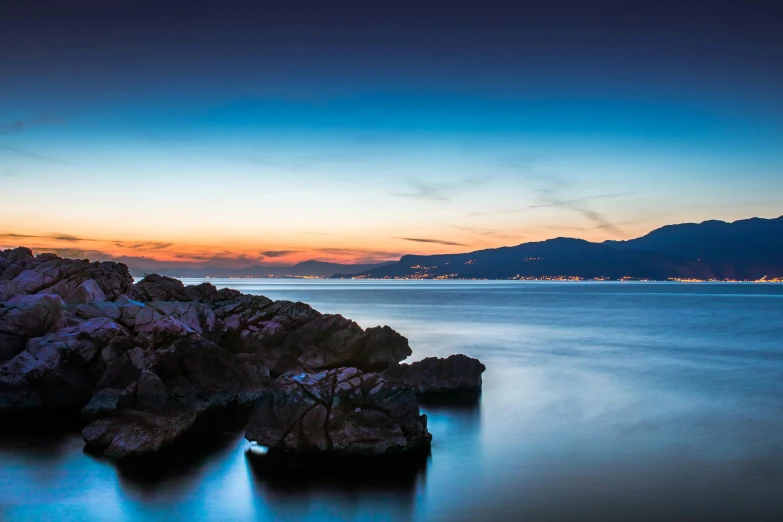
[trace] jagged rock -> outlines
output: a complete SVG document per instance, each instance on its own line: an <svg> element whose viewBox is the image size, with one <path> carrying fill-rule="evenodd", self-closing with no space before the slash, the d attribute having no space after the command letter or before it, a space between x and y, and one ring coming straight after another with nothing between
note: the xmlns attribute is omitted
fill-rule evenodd
<svg viewBox="0 0 783 522"><path fill-rule="evenodd" d="M284 301L272 302L266 298L249 296L230 301L215 309L215 316L223 319L225 328L222 343L234 352L259 353L270 370L279 367L289 369L298 367L292 359L298 360L300 367L313 371L339 367L354 366L366 370L383 369L406 358L411 352L407 339L387 326L363 329L356 323L339 315L321 314L304 303Z"/></svg>
<svg viewBox="0 0 783 522"><path fill-rule="evenodd" d="M185 296L184 292L185 288L184 284L179 280L174 278L155 274L148 274L140 281L134 285L134 298L141 302L156 301L190 301L191 299Z"/></svg>
<svg viewBox="0 0 783 522"><path fill-rule="evenodd" d="M57 295L18 295L5 302L0 302L0 362L7 360L22 351L28 339L44 335L65 325L64 306L61 298Z"/></svg>
<svg viewBox="0 0 783 522"><path fill-rule="evenodd" d="M198 285L185 287L183 294L191 300L195 300L204 303L215 305L242 296L241 292L233 289L226 288L219 290L210 283L202 283Z"/></svg>
<svg viewBox="0 0 783 522"><path fill-rule="evenodd" d="M430 395L443 395L461 393L480 393L482 382L482 374L486 368L480 361L461 354L456 354L444 359L432 357L409 364L401 364L390 367L385 373L391 377L399 379L421 396Z"/></svg>
<svg viewBox="0 0 783 522"><path fill-rule="evenodd" d="M26 349L14 357L0 368L0 410L33 413L63 409L81 408L90 398L96 383L103 369L99 355L101 349L117 337L127 336L127 332L118 324L104 318L98 318L36 338L29 340Z"/></svg>
<svg viewBox="0 0 783 522"><path fill-rule="evenodd" d="M82 414L85 418L94 419L131 407L135 405L138 382L143 372L154 366L154 354L147 354L138 346L121 355L107 367L96 387L90 402L82 409Z"/></svg>
<svg viewBox="0 0 783 522"><path fill-rule="evenodd" d="M213 305L242 296L241 292L231 289L223 289L219 290L213 285L209 283L202 283L198 285L185 286L179 279L154 274L148 274L134 286L134 294L136 299L142 302L159 301L178 301L182 302L195 301Z"/></svg>
<svg viewBox="0 0 783 522"><path fill-rule="evenodd" d="M34 257L29 249L20 248L0 252L0 279L13 282L18 293L27 294L43 293L48 294L56 294L62 297L66 297L85 281L92 279L110 301L121 295L132 291L133 280L124 264L113 262L90 262L86 260L65 259L52 254L40 254Z"/></svg>
<svg viewBox="0 0 783 522"><path fill-rule="evenodd" d="M71 304L83 304L95 302L102 302L106 301L106 296L98 284L93 279L89 279L84 281L75 289L65 297L64 302Z"/></svg>
<svg viewBox="0 0 783 522"><path fill-rule="evenodd" d="M415 394L406 386L379 373L365 373L355 368L340 368L312 374L287 374L278 378L275 384L258 399L246 432L246 438L273 451L298 452L325 452L350 455L381 455L430 447L431 436L427 430L427 416L420 414Z"/></svg>
<svg viewBox="0 0 783 522"><path fill-rule="evenodd" d="M364 329L340 315L323 315L302 302L276 301L203 284L185 287L179 280L150 274L134 286L124 264L63 259L53 254L33 255L29 249L0 250L0 414L78 412L90 423L83 431L86 444L112 457L141 456L171 444L207 421L238 409L256 407L248 436L277 450L348 455L385 455L429 446L431 439L412 388L420 393L480 388L483 366L477 361L459 355L444 361L397 364L411 354L407 339L387 326Z"/></svg>
<svg viewBox="0 0 783 522"><path fill-rule="evenodd" d="M9 281L0 280L0 302L6 301L10 299L18 293L16 286L13 282Z"/></svg>
<svg viewBox="0 0 783 522"><path fill-rule="evenodd" d="M107 369L98 386L94 397L83 411L84 417L98 419L83 430L85 442L108 456L119 458L142 455L173 443L188 431L201 417L216 412L223 412L236 407L249 407L269 383L268 372L252 358L241 358L228 352L189 329L180 329L178 335L165 346L144 352L139 347L125 353Z"/></svg>
<svg viewBox="0 0 783 522"><path fill-rule="evenodd" d="M115 416L99 420L84 428L83 433L84 439L90 447L101 451L105 456L115 458L140 457L154 453L168 446L188 433L196 421L197 413L191 410L182 410L165 415L132 409L126 409Z"/></svg>
<svg viewBox="0 0 783 522"><path fill-rule="evenodd" d="M27 268L35 259L31 250L24 247L18 247L18 248L0 251L0 280L11 280Z"/></svg>
<svg viewBox="0 0 783 522"><path fill-rule="evenodd" d="M338 315L323 315L292 333L286 341L286 349L300 353L299 360L306 366L315 370L351 366L360 368L364 370L383 369L408 357L412 352L408 344L408 340L387 326L371 328L363 330L356 323Z"/></svg>

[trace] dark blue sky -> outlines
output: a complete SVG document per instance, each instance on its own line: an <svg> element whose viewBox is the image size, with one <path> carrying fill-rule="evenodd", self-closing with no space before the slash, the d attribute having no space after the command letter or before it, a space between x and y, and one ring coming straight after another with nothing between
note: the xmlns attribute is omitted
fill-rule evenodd
<svg viewBox="0 0 783 522"><path fill-rule="evenodd" d="M783 187L783 3L774 1L722 2L582 2L164 2L6 2L0 9L0 179L5 189L0 233L62 233L200 245L212 252L228 233L228 253L261 248L309 253L350 243L353 257L379 258L424 247L448 250L505 244L555 235L576 235L593 239L636 235L666 222L779 214ZM111 220L96 228L94 217L103 203L123 195L146 201L148 215L135 228ZM190 206L180 207L140 186L179 191L195 205L225 205L217 222L201 223ZM287 210L301 216L282 227L258 225ZM147 223L159 223L166 201L172 222L168 230L147 231ZM202 187L217 185L233 193L219 197ZM424 235L434 243L406 242L398 238ZM326 233L344 236L326 245L321 237ZM70 221L52 224L53 215L68 215Z"/></svg>

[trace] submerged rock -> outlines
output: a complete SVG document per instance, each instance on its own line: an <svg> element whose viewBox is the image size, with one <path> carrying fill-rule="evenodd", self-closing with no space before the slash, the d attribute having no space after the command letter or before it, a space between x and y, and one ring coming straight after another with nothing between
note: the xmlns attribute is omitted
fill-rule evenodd
<svg viewBox="0 0 783 522"><path fill-rule="evenodd" d="M274 386L264 392L257 402L246 432L246 438L273 451L298 452L325 452L350 455L380 455L407 451L429 447L432 438L427 429L427 416L420 413L415 395L409 388L378 373L365 373L355 368L340 368L312 374L287 374L278 378Z"/></svg>

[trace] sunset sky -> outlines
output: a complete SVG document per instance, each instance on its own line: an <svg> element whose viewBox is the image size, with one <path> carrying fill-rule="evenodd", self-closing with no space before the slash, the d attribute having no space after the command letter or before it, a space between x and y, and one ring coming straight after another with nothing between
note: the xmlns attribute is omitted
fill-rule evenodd
<svg viewBox="0 0 783 522"><path fill-rule="evenodd" d="M254 8L228 2L9 2L0 13L0 247L22 246L98 259L117 258L139 264L208 264L235 267L261 263L288 264L307 259L356 262L392 260L406 253L458 252L565 236L597 240L631 238L668 223L783 215L783 6L778 2L641 2L280 2L276 8L259 1Z"/></svg>

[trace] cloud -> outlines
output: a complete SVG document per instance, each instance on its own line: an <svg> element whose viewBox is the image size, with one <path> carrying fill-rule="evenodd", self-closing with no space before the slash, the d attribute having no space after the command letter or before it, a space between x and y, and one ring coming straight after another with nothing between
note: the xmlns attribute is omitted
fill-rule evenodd
<svg viewBox="0 0 783 522"><path fill-rule="evenodd" d="M83 238L67 234L59 233L53 233L40 235L28 234L6 233L0 233L0 237L5 238L32 239L51 239L69 242L90 241L102 241L97 239Z"/></svg>
<svg viewBox="0 0 783 522"><path fill-rule="evenodd" d="M282 257L296 252L296 250L271 250L267 251L260 251L260 255L265 258L273 258Z"/></svg>
<svg viewBox="0 0 783 522"><path fill-rule="evenodd" d="M555 195L555 190L542 190L542 196L546 203L528 207L532 208L557 207L577 212L590 221L596 224L596 228L601 228L616 236L620 237L625 234L618 226L622 223L613 222L604 214L592 209L587 208L585 204L591 201L602 199L609 199L622 197L632 195L630 193L602 194L571 199L558 199Z"/></svg>
<svg viewBox="0 0 783 522"><path fill-rule="evenodd" d="M47 114L43 114L36 117L28 119L18 119L4 124L0 124L0 135L4 134L6 135L19 133L29 129L32 127L44 125L59 125L65 123L65 118Z"/></svg>
<svg viewBox="0 0 783 522"><path fill-rule="evenodd" d="M67 165L67 163L59 159L49 156L41 154L17 147L5 145L0 145L0 151L4 151L29 158L60 165Z"/></svg>
<svg viewBox="0 0 783 522"><path fill-rule="evenodd" d="M429 243L451 246L467 246L466 244L437 239L425 238L420 238L398 237L394 237L394 239L399 239L412 242Z"/></svg>
<svg viewBox="0 0 783 522"><path fill-rule="evenodd" d="M447 201L451 200L446 195L447 188L439 188L432 185L417 181L411 182L413 189L411 192L405 192L393 193L392 196L435 201Z"/></svg>
<svg viewBox="0 0 783 522"><path fill-rule="evenodd" d="M119 248L147 250L162 250L167 248L173 245L173 243L155 242L139 242L130 244L122 241L115 242L115 246Z"/></svg>
<svg viewBox="0 0 783 522"><path fill-rule="evenodd" d="M412 189L410 192L402 192L392 193L391 196L433 201L452 201L454 193L464 189L486 184L494 179L489 176L479 176L458 180L448 181L448 185L440 187L418 180L411 181Z"/></svg>
<svg viewBox="0 0 783 522"><path fill-rule="evenodd" d="M487 228L467 227L455 227L456 229L478 235L488 237L500 239L523 239L527 236L509 233Z"/></svg>

